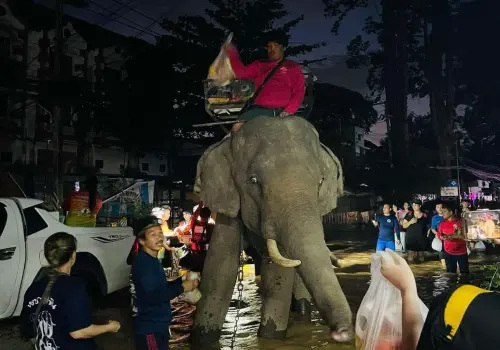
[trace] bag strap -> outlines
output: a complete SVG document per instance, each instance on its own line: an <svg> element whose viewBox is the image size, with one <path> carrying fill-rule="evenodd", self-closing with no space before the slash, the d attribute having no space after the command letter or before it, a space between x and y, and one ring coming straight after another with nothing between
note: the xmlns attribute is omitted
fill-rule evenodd
<svg viewBox="0 0 500 350"><path fill-rule="evenodd" d="M240 115L251 107L264 86L277 71L284 63L285 59L284 58L278 62L271 70L266 76L262 82L259 86L255 91L251 98L247 100L247 101L243 107L240 112Z"/></svg>
<svg viewBox="0 0 500 350"><path fill-rule="evenodd" d="M448 332L446 335L447 341L452 341L458 329L469 306L478 295L485 293L490 293L490 291L470 285L463 285L453 292L446 305L444 312L444 322Z"/></svg>

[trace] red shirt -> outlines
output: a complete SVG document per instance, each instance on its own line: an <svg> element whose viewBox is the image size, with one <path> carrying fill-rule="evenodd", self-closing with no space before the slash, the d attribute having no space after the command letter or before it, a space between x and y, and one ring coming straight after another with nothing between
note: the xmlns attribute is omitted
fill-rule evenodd
<svg viewBox="0 0 500 350"><path fill-rule="evenodd" d="M458 230L462 231L462 224L461 220L457 219L448 219L441 222L438 228L437 237L440 240L442 235L453 235L457 229ZM467 254L467 250L466 241L461 239L454 239L450 241L448 240L443 241L444 251L451 255L462 255Z"/></svg>
<svg viewBox="0 0 500 350"><path fill-rule="evenodd" d="M305 93L305 82L304 75L300 66L295 62L290 60L286 60L283 64L266 83L255 100L255 105L267 108L284 108L285 111L291 114L295 113L303 102ZM277 61L256 61L247 66L242 63L237 50L233 48L229 54L230 61L235 75L240 79L253 81L256 89L262 83L269 72L277 65Z"/></svg>

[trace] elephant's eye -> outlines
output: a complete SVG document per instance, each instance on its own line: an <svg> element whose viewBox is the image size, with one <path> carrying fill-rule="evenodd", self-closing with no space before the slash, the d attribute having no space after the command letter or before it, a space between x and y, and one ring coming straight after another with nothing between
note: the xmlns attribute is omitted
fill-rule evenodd
<svg viewBox="0 0 500 350"><path fill-rule="evenodd" d="M256 176L254 175L249 178L250 183L255 184L259 183L258 182L258 180Z"/></svg>
<svg viewBox="0 0 500 350"><path fill-rule="evenodd" d="M321 186L323 184L324 180L324 178L321 178L319 182L319 186Z"/></svg>

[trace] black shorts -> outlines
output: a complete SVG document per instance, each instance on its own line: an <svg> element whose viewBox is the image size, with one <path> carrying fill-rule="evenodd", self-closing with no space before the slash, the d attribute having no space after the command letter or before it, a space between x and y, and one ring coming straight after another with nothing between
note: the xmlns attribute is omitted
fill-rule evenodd
<svg viewBox="0 0 500 350"><path fill-rule="evenodd" d="M168 331L165 333L139 334L136 334L135 336L136 350L169 350L170 331Z"/></svg>

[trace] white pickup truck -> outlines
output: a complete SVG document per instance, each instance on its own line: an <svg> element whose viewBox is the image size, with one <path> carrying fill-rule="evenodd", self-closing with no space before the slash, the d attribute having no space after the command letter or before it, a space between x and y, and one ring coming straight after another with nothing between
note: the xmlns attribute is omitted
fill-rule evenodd
<svg viewBox="0 0 500 350"><path fill-rule="evenodd" d="M66 232L75 236L78 242L77 257L76 262L72 269L72 275L77 275L84 279L92 297L101 297L128 286L129 280L130 266L125 262L135 239L131 227L109 228L105 227L85 228L67 226L59 222L55 216L39 207L42 201L34 199L16 198L0 198L0 274L1 278L0 291L0 319L18 316L21 311L25 291L46 263L43 251L45 240L55 232Z"/></svg>

